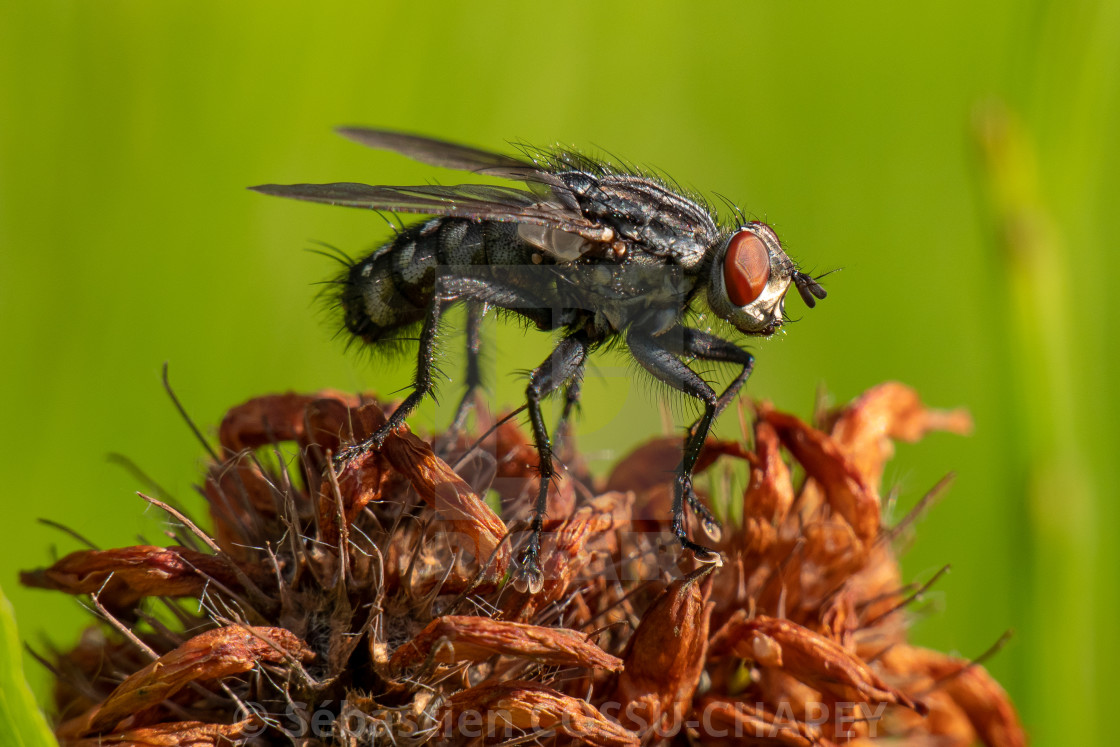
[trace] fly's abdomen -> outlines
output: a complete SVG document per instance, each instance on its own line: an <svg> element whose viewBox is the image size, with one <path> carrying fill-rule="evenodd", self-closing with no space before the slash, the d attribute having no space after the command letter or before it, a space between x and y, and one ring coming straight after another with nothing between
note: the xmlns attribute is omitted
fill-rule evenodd
<svg viewBox="0 0 1120 747"><path fill-rule="evenodd" d="M437 275L444 273L455 277L487 274L487 268L494 265L511 265L531 262L532 247L517 238L516 224L473 221L455 218L437 218L408 228L363 260L351 266L341 280L342 289L339 296L347 331L369 343L397 336L399 332L422 321L433 300Z"/></svg>

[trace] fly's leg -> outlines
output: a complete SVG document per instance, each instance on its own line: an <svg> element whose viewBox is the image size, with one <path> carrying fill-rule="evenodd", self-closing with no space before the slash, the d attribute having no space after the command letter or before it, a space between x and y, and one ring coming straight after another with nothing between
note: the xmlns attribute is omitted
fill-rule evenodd
<svg viewBox="0 0 1120 747"><path fill-rule="evenodd" d="M708 561L718 559L718 553L688 539L684 517L684 506L686 501L693 507L700 505L692 486L692 473L715 416L726 406L746 381L753 367L753 356L726 341L691 328L679 328L656 338L634 329L627 336L628 346L638 362L659 380L700 401L704 407L703 415L686 433L682 459L678 467L673 499L671 529L684 548L691 549L698 559ZM676 354L685 354L707 360L736 362L742 364L742 371L720 397L698 374L678 358ZM708 522L713 521L710 512L705 508L697 513L710 531Z"/></svg>
<svg viewBox="0 0 1120 747"><path fill-rule="evenodd" d="M681 328L682 336L682 352L697 359L732 363L740 366L740 371L718 398L712 420L716 419L740 391L753 371L754 359L752 355L735 344L711 334L690 328ZM706 505L701 502L691 487L685 498L689 505L701 520L706 532L717 541L719 537L719 524ZM686 441L693 438L702 421L696 421L687 432ZM699 442L702 449L706 435Z"/></svg>
<svg viewBox="0 0 1120 747"><path fill-rule="evenodd" d="M713 389L665 346L663 341L633 329L627 336L627 343L633 355L643 367L661 381L691 397L699 400L704 406L704 413L696 425L686 436L682 460L678 466L673 495L671 529L683 547L690 550L700 559L706 561L718 559L718 553L689 539L685 528L684 503L692 492L692 472L716 411L718 398ZM667 338L674 336L674 331L663 336Z"/></svg>
<svg viewBox="0 0 1120 747"><path fill-rule="evenodd" d="M740 371L720 396L717 402L715 415L717 418L737 395L752 373L754 364L754 356L731 342L711 334L690 328L683 328L683 352L698 359L736 364L740 366Z"/></svg>
<svg viewBox="0 0 1120 747"><path fill-rule="evenodd" d="M564 403L560 418L557 425L555 441L559 444L569 437L572 416L580 407L579 403L583 381L584 367L580 366L579 370L574 373L565 387L564 396Z"/></svg>
<svg viewBox="0 0 1120 747"><path fill-rule="evenodd" d="M548 487L555 474L552 456L552 446L544 421L541 409L541 400L581 373L586 359L589 343L585 333L576 333L563 339L545 361L531 373L526 392L527 406L535 444L538 451L540 480L537 498L533 511L530 538L520 564L519 575L515 582L516 589L536 593L541 590L544 580L539 561L540 547L540 537L547 508Z"/></svg>
<svg viewBox="0 0 1120 747"><path fill-rule="evenodd" d="M436 278L433 298L420 333L416 372L412 391L378 431L364 441L341 450L334 459L337 470L373 449L379 449L388 434L401 425L405 419L433 389L433 374L436 339L442 313L452 302L463 300L480 305L491 304L512 310L524 316L542 329L552 329L569 323L566 314L556 314L537 299L517 288L478 278L445 276Z"/></svg>
<svg viewBox="0 0 1120 747"><path fill-rule="evenodd" d="M420 331L416 371L411 392L377 431L364 441L341 450L335 458L336 468L343 467L372 450L380 448L388 434L400 426L413 411L433 389L433 374L436 344L440 319L450 301L437 292L434 296Z"/></svg>
<svg viewBox="0 0 1120 747"><path fill-rule="evenodd" d="M474 403L475 394L482 384L480 365L480 336L482 319L486 311L486 304L475 301L468 301L466 305L466 390L458 406L454 417L449 429L450 433L457 433L464 426L466 418Z"/></svg>

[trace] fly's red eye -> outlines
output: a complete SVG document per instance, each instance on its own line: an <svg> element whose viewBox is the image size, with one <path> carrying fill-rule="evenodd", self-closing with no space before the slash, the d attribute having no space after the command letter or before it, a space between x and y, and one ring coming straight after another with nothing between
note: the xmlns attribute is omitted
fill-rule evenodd
<svg viewBox="0 0 1120 747"><path fill-rule="evenodd" d="M747 306L758 298L766 287L770 274L770 261L768 249L760 237L749 231L744 230L734 235L730 240L724 262L724 275L727 292L731 302L737 306Z"/></svg>

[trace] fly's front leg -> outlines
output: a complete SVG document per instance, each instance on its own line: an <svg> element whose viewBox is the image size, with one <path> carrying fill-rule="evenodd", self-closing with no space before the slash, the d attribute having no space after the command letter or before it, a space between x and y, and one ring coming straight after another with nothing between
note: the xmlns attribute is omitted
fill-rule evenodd
<svg viewBox="0 0 1120 747"><path fill-rule="evenodd" d="M540 537L547 508L548 487L555 474L552 456L552 447L541 410L541 400L581 373L588 352L588 340L584 333L576 333L562 340L546 360L532 372L526 392L527 406L535 444L538 451L540 479L537 498L533 511L530 538L520 564L519 575L515 580L515 586L522 592L536 593L541 590L544 580L539 561L540 547Z"/></svg>
<svg viewBox="0 0 1120 747"><path fill-rule="evenodd" d="M708 334L687 328L678 328L657 338L633 329L627 336L628 346L638 362L659 380L700 401L705 409L702 416L688 431L674 489L671 529L683 546L693 551L699 559L707 561L719 559L717 553L688 539L684 516L684 506L686 502L696 510L707 532L714 535L719 530L710 512L696 497L692 485L692 473L715 416L734 397L749 375L753 360L748 353L727 342ZM719 398L709 385L677 357L678 353L709 360L729 360L743 364L743 370Z"/></svg>
<svg viewBox="0 0 1120 747"><path fill-rule="evenodd" d="M715 417L718 417L727 406L737 395L752 373L754 364L754 356L731 342L711 334L690 328L681 328L682 336L682 347L681 352L697 359L731 363L741 366L740 371L719 397L716 406ZM697 426L698 422L689 429L690 434Z"/></svg>
<svg viewBox="0 0 1120 747"><path fill-rule="evenodd" d="M744 386L753 371L754 357L748 352L728 341L708 333L690 328L681 328L682 352L697 359L732 363L740 366L740 371L719 397L712 420L718 417ZM700 518L705 530L714 540L718 541L720 534L719 524L708 508L699 499L691 489L686 496L687 502ZM695 438L696 432L701 423L701 419L691 425L688 431L687 439ZM701 450L706 436L699 441Z"/></svg>

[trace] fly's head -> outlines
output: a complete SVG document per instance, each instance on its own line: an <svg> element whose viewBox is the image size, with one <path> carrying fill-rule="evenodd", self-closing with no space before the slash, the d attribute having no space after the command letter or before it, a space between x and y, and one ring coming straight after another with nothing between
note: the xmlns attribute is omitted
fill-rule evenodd
<svg viewBox="0 0 1120 747"><path fill-rule="evenodd" d="M765 223L754 221L742 226L720 245L711 261L707 296L712 312L728 321L744 334L766 336L772 335L783 323L785 297L791 285L796 287L805 304L811 308L817 299L824 299L827 293L812 277L799 271L794 263L784 252L774 231Z"/></svg>

